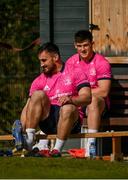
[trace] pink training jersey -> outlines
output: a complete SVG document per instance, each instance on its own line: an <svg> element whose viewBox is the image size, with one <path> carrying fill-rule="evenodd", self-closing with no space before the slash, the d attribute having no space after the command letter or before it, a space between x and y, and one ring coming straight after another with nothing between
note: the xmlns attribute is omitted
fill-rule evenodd
<svg viewBox="0 0 128 180"><path fill-rule="evenodd" d="M109 63L105 58L105 57L97 53L95 53L91 61L90 62L86 62L82 60L81 61L78 53L69 58L66 62L67 66L68 64L70 68L72 66L76 67L74 66L79 66L86 74L88 78L88 80L91 86L91 88L95 88L98 87L98 81L104 79L111 79L111 67ZM107 96L106 101L107 105L108 103L108 108L110 103L109 100L109 99Z"/></svg>
<svg viewBox="0 0 128 180"><path fill-rule="evenodd" d="M90 85L84 72L82 72L79 68L75 68L67 66L64 66L61 71L56 74L55 74L52 76L51 77L44 74L43 73L35 79L32 83L29 94L31 96L35 91L40 90L44 91L46 93L50 100L52 105L59 105L58 98L65 95L73 96L77 96L78 95L78 91L83 87L89 87ZM80 114L82 114L81 108L80 110Z"/></svg>

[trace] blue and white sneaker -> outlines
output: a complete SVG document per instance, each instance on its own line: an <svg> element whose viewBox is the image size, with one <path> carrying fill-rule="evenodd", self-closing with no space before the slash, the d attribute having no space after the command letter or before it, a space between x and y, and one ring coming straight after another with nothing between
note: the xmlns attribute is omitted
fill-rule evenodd
<svg viewBox="0 0 128 180"><path fill-rule="evenodd" d="M24 148L24 138L22 132L22 125L20 120L15 120L13 125L12 128L12 134L15 139L15 146L17 150L20 150Z"/></svg>

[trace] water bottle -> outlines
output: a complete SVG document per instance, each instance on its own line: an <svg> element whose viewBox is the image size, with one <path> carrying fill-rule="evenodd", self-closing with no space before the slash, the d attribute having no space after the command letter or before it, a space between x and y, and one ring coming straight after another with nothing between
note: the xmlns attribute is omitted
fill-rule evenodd
<svg viewBox="0 0 128 180"><path fill-rule="evenodd" d="M96 148L95 143L92 142L89 147L89 151L90 159L95 159L96 157Z"/></svg>

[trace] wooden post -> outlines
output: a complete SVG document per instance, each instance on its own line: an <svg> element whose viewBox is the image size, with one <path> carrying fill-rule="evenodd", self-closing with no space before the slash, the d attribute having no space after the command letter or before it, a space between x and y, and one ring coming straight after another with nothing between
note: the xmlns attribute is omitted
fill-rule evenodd
<svg viewBox="0 0 128 180"><path fill-rule="evenodd" d="M112 148L111 161L115 161L116 160L121 161L123 158L123 154L121 152L121 137L112 137Z"/></svg>

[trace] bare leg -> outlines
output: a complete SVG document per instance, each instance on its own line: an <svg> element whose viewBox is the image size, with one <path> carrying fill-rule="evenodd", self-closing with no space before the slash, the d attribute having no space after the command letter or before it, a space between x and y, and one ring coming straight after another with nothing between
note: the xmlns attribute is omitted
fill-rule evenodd
<svg viewBox="0 0 128 180"><path fill-rule="evenodd" d="M88 104L87 111L87 118L88 128L91 129L96 129L98 130L100 125L101 117L101 115L105 107L105 102L103 98L99 97L94 97L93 95L92 100L92 102L89 106Z"/></svg>
<svg viewBox="0 0 128 180"><path fill-rule="evenodd" d="M35 130L37 127L40 121L45 119L49 115L50 107L50 102L48 98L44 92L42 91L38 91L34 92L29 101L27 105L26 112L26 122L24 121L25 123L27 135L27 137L26 141L29 149L33 148L32 147L33 142L35 134Z"/></svg>
<svg viewBox="0 0 128 180"><path fill-rule="evenodd" d="M87 115L88 131L90 133L94 133L98 132L99 127L100 125L102 112L104 111L105 106L105 102L103 98L99 97L94 97L93 95L92 100L92 102L89 106L88 104L87 111ZM87 149L87 156L89 156L89 147L92 142L95 144L96 138L88 138Z"/></svg>
<svg viewBox="0 0 128 180"><path fill-rule="evenodd" d="M27 116L26 118L27 109L30 99L30 97L27 101L27 102L23 109L21 113L21 117L20 118L22 124L23 132L25 132L26 128Z"/></svg>
<svg viewBox="0 0 128 180"><path fill-rule="evenodd" d="M35 129L38 125L40 121L40 120L44 120L47 116L48 117L50 109L50 102L48 98L44 92L42 91L36 91L32 96L27 107L27 111L26 116L27 119L26 124L26 128L33 128Z"/></svg>
<svg viewBox="0 0 128 180"><path fill-rule="evenodd" d="M77 108L73 105L69 104L71 105L65 105L61 107L60 111L60 115L58 123L57 132L57 138L56 143L54 149L58 149L56 150L61 151L66 139L67 139L73 127L74 123L78 120L79 114Z"/></svg>

